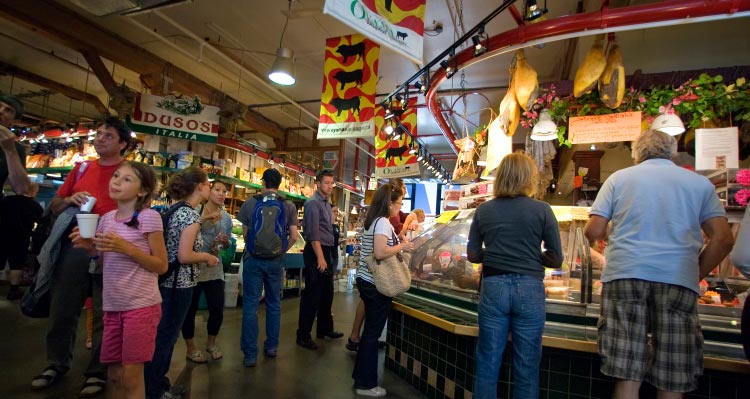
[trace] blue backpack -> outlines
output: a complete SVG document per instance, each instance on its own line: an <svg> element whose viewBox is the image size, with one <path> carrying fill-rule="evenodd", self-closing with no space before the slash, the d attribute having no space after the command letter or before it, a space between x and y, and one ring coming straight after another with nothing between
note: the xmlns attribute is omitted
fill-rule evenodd
<svg viewBox="0 0 750 399"><path fill-rule="evenodd" d="M287 226L287 219L285 203L286 198L277 194L272 194L266 196L258 195L254 196L256 202L252 212L252 225L248 227L248 231L246 241L246 250L248 254L256 258L274 258L282 256L285 252L288 246L288 238L289 232Z"/></svg>

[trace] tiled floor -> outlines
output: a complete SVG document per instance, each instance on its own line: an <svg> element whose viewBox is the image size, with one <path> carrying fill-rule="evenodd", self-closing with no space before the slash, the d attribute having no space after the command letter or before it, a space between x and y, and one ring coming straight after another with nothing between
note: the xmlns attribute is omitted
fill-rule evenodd
<svg viewBox="0 0 750 399"><path fill-rule="evenodd" d="M169 376L173 382L190 388L188 398L241 398L286 399L323 398L328 399L356 397L352 389L351 373L355 355L344 348L345 340L318 342L322 348L314 352L296 346L294 342L296 332L299 300L296 296L282 300L281 344L278 357L274 359L259 358L258 366L249 369L242 366L242 354L239 348L239 334L241 323L241 308L225 309L224 323L218 341L225 358L205 365L186 364L184 342L177 343ZM0 285L0 398L11 399L76 398L83 380L82 372L88 359L88 353L83 344L85 334L82 321L74 356L74 366L56 386L41 392L32 392L29 388L31 377L39 373L46 366L44 338L47 319L30 319L20 314L17 301L11 302L4 299L8 287ZM334 316L337 329L348 334L358 298L357 293L336 293L334 301ZM418 398L423 396L388 369L382 372L383 385L388 391L388 398ZM204 342L205 337L204 311L200 311L198 315L197 341ZM264 323L264 310L261 306L260 319ZM261 343L265 331L261 323ZM386 352L381 350L381 365Z"/></svg>

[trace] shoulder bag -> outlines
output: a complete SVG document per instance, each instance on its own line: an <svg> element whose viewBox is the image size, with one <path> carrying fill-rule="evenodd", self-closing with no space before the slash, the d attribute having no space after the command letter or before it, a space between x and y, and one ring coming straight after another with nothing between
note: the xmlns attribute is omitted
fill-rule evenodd
<svg viewBox="0 0 750 399"><path fill-rule="evenodd" d="M373 252L365 257L365 262L375 282L376 289L382 294L389 297L395 297L405 292L409 289L411 281L411 273L409 268L409 264L411 259L411 254L400 252L384 259L377 259L374 254L374 248ZM393 242L397 245L399 241L394 232L393 235ZM375 226L373 226L373 247L374 245L374 236Z"/></svg>

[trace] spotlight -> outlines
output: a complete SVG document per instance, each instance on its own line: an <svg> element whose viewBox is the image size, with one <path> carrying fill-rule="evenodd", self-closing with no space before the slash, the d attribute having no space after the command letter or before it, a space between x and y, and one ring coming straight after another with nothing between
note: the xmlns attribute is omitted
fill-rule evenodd
<svg viewBox="0 0 750 399"><path fill-rule="evenodd" d="M427 89L426 85L424 85L420 82L416 82L415 84L414 82L414 86L420 93L424 94L425 93Z"/></svg>
<svg viewBox="0 0 750 399"><path fill-rule="evenodd" d="M536 0L526 0L525 4L524 21L532 21L537 19L546 13L547 13L546 0L545 1L545 7L542 9L539 8Z"/></svg>
<svg viewBox="0 0 750 399"><path fill-rule="evenodd" d="M487 52L487 47L481 43L489 38L484 31L484 26L480 26L478 34L472 37L472 41L475 49L474 54L475 57L479 56Z"/></svg>
<svg viewBox="0 0 750 399"><path fill-rule="evenodd" d="M410 155L413 155L417 153L418 151L417 147L412 147L409 152Z"/></svg>
<svg viewBox="0 0 750 399"><path fill-rule="evenodd" d="M399 140L401 138L401 134L400 130L396 129L395 131L392 139L395 140Z"/></svg>
<svg viewBox="0 0 750 399"><path fill-rule="evenodd" d="M394 113L393 112L390 108L386 108L385 112L385 116L384 119L386 120L390 119L394 117Z"/></svg>
<svg viewBox="0 0 750 399"><path fill-rule="evenodd" d="M445 70L446 78L450 79L456 73L456 69L452 66L449 64L448 60L444 60L440 62L441 67Z"/></svg>
<svg viewBox="0 0 750 399"><path fill-rule="evenodd" d="M424 153L421 151L418 152L417 161L420 162L424 160Z"/></svg>
<svg viewBox="0 0 750 399"><path fill-rule="evenodd" d="M386 125L383 130L387 135L391 135L392 134L394 130L393 126L389 125Z"/></svg>
<svg viewBox="0 0 750 399"><path fill-rule="evenodd" d="M596 146L595 144L591 144L590 149L591 150L593 151L596 150Z"/></svg>

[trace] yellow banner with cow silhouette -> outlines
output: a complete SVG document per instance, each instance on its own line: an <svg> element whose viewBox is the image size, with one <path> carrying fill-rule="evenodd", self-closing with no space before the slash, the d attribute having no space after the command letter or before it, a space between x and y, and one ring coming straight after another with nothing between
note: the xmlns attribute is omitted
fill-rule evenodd
<svg viewBox="0 0 750 399"><path fill-rule="evenodd" d="M379 178L390 178L414 176L419 176L419 170L416 151L418 147L416 142L402 130L410 132L412 136L417 137L417 121L416 98L411 98L408 103L402 115L389 119L385 119L385 111L382 106L378 106L375 118L377 133L375 137L375 175ZM398 109L402 107L394 101L391 108ZM394 129L392 133L388 134L388 126ZM396 120L400 121L400 127Z"/></svg>
<svg viewBox="0 0 750 399"><path fill-rule="evenodd" d="M327 39L324 66L324 72L318 133L317 139L336 139L358 137L372 137L375 133L375 99L380 46L360 34Z"/></svg>

